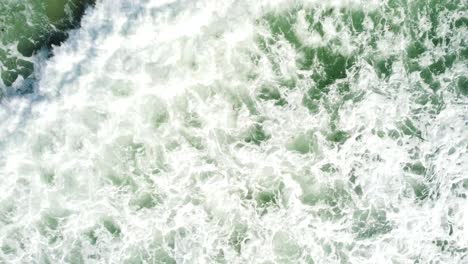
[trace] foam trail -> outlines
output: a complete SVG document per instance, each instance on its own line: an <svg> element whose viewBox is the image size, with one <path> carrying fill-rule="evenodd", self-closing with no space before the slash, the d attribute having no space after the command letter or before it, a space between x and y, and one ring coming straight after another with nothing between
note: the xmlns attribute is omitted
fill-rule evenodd
<svg viewBox="0 0 468 264"><path fill-rule="evenodd" d="M0 259L7 263L430 263L463 263L467 261L468 212L468 133L466 1L362 1L194 1L141 1L103 0L83 18L82 24L38 71L40 79L31 96L4 98L0 110L0 190Z"/></svg>

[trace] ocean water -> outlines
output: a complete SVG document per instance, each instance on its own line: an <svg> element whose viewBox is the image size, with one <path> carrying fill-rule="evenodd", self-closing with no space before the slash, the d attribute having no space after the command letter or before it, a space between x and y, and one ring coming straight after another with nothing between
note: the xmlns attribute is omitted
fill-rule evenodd
<svg viewBox="0 0 468 264"><path fill-rule="evenodd" d="M69 32L69 38L47 56L36 56L31 94L4 94L0 107L0 263L468 263L468 2L464 0L308 1L250 0L101 0L83 16L80 28Z"/></svg>
<svg viewBox="0 0 468 264"><path fill-rule="evenodd" d="M94 2L93 0L3 0L0 3L0 98L3 94L22 93L30 93L31 83L35 80L34 71L34 65L38 63L46 57L50 55L47 49L53 45L57 45L67 37L67 30L76 26L86 7Z"/></svg>

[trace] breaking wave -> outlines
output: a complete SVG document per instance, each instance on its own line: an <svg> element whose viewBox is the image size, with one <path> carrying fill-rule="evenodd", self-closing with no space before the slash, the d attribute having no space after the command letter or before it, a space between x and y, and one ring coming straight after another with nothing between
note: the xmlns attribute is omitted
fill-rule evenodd
<svg viewBox="0 0 468 264"><path fill-rule="evenodd" d="M465 263L468 252L468 62L467 0L372 1L210 1L102 0L83 18L81 28L70 33L69 39L36 69L39 78L31 95L5 97L0 108L0 235L0 259L6 263L446 263Z"/></svg>

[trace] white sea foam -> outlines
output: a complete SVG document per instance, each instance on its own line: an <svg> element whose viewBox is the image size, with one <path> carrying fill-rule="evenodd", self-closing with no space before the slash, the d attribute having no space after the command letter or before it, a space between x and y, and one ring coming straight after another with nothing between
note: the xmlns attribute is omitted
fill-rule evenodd
<svg viewBox="0 0 468 264"><path fill-rule="evenodd" d="M405 53L412 40L407 30L393 31L381 20L372 20L372 12L387 12L387 3L352 1L328 4L314 2L298 4L291 1L145 1L103 0L83 18L82 24L40 69L40 79L32 96L4 98L0 110L0 190L0 257L4 263L402 263L465 263L468 250L468 209L466 197L468 188L468 101L460 87L468 71L465 57L456 52L466 47L467 28L459 27L441 32L442 36L451 38L451 42L436 46L426 37L425 50L415 59L423 68L411 71L407 69ZM289 16L300 18L288 26L303 45L310 47L333 47L332 60L353 55L353 64L307 104L304 95L318 90L321 80L310 76L322 70L319 66L302 66L307 49L298 48L288 35L270 24ZM422 70L453 51L458 57L429 83L423 82ZM342 16L349 10L363 10L363 30L357 33L350 30ZM393 58L386 77L371 61L375 59ZM323 25L323 35L305 17L312 12ZM440 19L441 25L458 17L454 10ZM431 20L421 20L420 32L430 31L425 26ZM437 80L440 86L433 92L430 86ZM335 74L321 59L329 76Z"/></svg>

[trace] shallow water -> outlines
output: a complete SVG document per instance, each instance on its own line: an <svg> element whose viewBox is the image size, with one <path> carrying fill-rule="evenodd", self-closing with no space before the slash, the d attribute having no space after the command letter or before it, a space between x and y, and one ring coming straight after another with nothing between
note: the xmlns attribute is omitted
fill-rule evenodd
<svg viewBox="0 0 468 264"><path fill-rule="evenodd" d="M68 40L53 50L53 58L40 60L35 74L39 76L32 95L4 97L0 110L0 190L0 258L7 263L411 263L466 263L468 251L468 131L467 1L433 1L245 1L142 1L102 0L84 16L80 30L71 32Z"/></svg>

